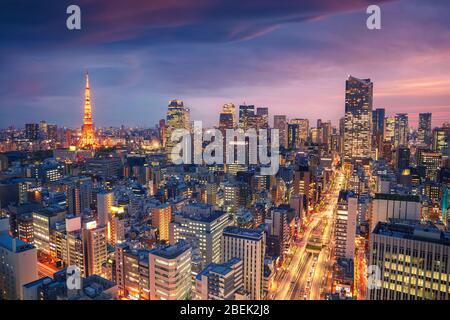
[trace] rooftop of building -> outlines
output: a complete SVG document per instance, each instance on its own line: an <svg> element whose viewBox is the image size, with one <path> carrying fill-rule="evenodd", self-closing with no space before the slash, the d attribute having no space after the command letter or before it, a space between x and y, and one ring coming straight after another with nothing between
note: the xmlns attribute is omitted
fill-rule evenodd
<svg viewBox="0 0 450 320"><path fill-rule="evenodd" d="M210 204L202 203L190 203L186 205L186 207L195 208L204 209L208 209L212 207Z"/></svg>
<svg viewBox="0 0 450 320"><path fill-rule="evenodd" d="M241 228L239 227L233 226L229 226L224 229L224 235L228 235L232 236L245 238L253 240L259 240L263 237L264 233L264 225L262 225L256 229Z"/></svg>
<svg viewBox="0 0 450 320"><path fill-rule="evenodd" d="M344 202L348 201L348 198L354 196L354 192L350 190L342 190L339 192L338 201L339 202Z"/></svg>
<svg viewBox="0 0 450 320"><path fill-rule="evenodd" d="M390 222L379 222L376 226L373 232L374 234L405 239L441 244L446 246L450 246L450 232L442 230L435 225L431 223L424 224L416 221L392 219Z"/></svg>
<svg viewBox="0 0 450 320"><path fill-rule="evenodd" d="M82 289L72 292L68 292L66 289L66 280L67 270L63 269L53 274L53 279L49 277L44 277L32 282L25 284L24 287L27 288L39 287L45 290L54 290L57 288L63 288L65 289L52 292L56 296L51 295L51 299L76 300L109 300L113 298L113 295L106 291L117 285L115 283L98 275L92 275L86 278L83 278L82 285Z"/></svg>
<svg viewBox="0 0 450 320"><path fill-rule="evenodd" d="M167 259L173 259L177 257L186 251L191 249L191 248L190 244L185 241L179 241L178 243L174 245L166 246L154 249L149 252L150 254L158 256Z"/></svg>
<svg viewBox="0 0 450 320"><path fill-rule="evenodd" d="M54 216L61 212L65 211L65 209L59 206L54 205L56 206L47 207L42 209L36 210L33 212L36 213L49 217Z"/></svg>
<svg viewBox="0 0 450 320"><path fill-rule="evenodd" d="M420 202L420 197L417 195L408 195L396 194L380 193L376 193L374 199L377 200L386 200L399 201L416 202Z"/></svg>
<svg viewBox="0 0 450 320"><path fill-rule="evenodd" d="M18 238L14 238L10 236L7 232L0 232L0 247L7 249L9 251L22 252L30 249L34 249L34 246L31 244L23 241Z"/></svg>
<svg viewBox="0 0 450 320"><path fill-rule="evenodd" d="M207 275L211 272L222 275L225 275L232 271L232 266L240 262L242 260L238 258L232 258L227 262L220 264L215 263L211 263L205 267L202 271L197 274L196 277L197 280L201 280L202 275Z"/></svg>
<svg viewBox="0 0 450 320"><path fill-rule="evenodd" d="M208 214L193 213L189 213L181 211L182 212L177 212L176 215L180 215L185 218L187 218L194 221L201 222L209 223L212 222L225 214L227 214L223 211L217 210L212 212Z"/></svg>

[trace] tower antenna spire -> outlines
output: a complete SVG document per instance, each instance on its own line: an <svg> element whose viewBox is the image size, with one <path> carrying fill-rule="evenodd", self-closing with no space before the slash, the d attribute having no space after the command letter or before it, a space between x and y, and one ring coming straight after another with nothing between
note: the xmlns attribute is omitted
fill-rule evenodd
<svg viewBox="0 0 450 320"><path fill-rule="evenodd" d="M84 113L81 139L78 145L83 148L96 148L97 142L95 136L95 131L92 116L92 111L90 95L90 89L89 82L88 69L86 69L86 81L85 94L84 109Z"/></svg>

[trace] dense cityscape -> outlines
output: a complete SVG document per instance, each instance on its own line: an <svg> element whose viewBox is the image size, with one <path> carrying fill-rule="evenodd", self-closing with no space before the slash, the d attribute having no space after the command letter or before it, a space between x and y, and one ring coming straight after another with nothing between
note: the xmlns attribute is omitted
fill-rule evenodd
<svg viewBox="0 0 450 320"><path fill-rule="evenodd" d="M269 108L250 104L236 105L230 102L218 107L215 129L225 135L228 129L270 131L269 144L274 145L273 137L279 137L277 155L278 169L274 175L262 174L264 165L250 162L252 150L249 136L226 144L237 153L226 163L174 164L170 157L177 144L172 135L180 128L194 135L193 121L187 103L181 100L170 100L158 123L148 128L122 127L97 128L93 116L96 104L91 99L93 73L85 74L83 115L78 128L70 128L40 120L0 129L0 299L13 300L450 300L450 120L433 127L431 112L419 113L417 126L410 124L408 113L394 113L374 105L375 84L369 79L350 76L342 81L342 113L338 124L324 118L314 122L277 113L269 120ZM244 154L244 162L235 159ZM203 128L203 135L212 128Z"/></svg>

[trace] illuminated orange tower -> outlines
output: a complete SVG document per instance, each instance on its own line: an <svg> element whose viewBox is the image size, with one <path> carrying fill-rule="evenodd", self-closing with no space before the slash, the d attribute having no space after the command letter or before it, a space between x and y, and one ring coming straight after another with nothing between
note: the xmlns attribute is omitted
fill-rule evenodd
<svg viewBox="0 0 450 320"><path fill-rule="evenodd" d="M82 135L79 143L79 147L84 148L94 148L97 146L93 121L92 118L92 113L90 96L90 92L88 72L86 72L86 82L85 93L84 114L82 130Z"/></svg>

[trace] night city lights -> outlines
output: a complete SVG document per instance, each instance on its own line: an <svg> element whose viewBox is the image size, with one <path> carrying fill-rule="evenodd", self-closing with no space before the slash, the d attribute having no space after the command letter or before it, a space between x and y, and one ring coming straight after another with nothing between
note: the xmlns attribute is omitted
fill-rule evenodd
<svg viewBox="0 0 450 320"><path fill-rule="evenodd" d="M141 311L151 316L156 307L171 319L232 318L278 319L283 311L297 314L309 305L322 312L321 304L343 309L330 314L346 316L347 311L363 304L370 308L356 312L359 319L369 310L385 310L372 304L388 300L418 300L450 301L450 2L442 0L280 0L172 0L75 0L7 1L2 6L0 17L0 252L0 310L16 299L13 309L37 300L29 312L54 300L72 300L64 306L69 311L74 300L97 304L97 313L116 305L151 304ZM44 312L56 316L57 312L47 307ZM98 301L113 300L107 308Z"/></svg>

